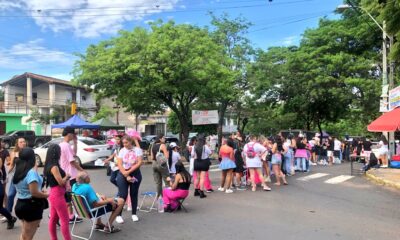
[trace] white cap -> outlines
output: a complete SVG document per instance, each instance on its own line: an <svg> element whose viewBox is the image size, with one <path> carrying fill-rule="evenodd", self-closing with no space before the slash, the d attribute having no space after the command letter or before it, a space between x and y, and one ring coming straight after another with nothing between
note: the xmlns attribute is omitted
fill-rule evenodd
<svg viewBox="0 0 400 240"><path fill-rule="evenodd" d="M175 142L171 142L169 146L171 148L179 147Z"/></svg>
<svg viewBox="0 0 400 240"><path fill-rule="evenodd" d="M304 135L300 133L298 136L298 137L303 138L304 136Z"/></svg>

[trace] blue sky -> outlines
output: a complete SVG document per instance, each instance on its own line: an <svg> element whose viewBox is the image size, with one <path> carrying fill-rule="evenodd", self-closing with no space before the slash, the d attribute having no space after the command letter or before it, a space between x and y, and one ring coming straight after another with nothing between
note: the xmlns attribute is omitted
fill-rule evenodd
<svg viewBox="0 0 400 240"><path fill-rule="evenodd" d="M57 0L0 0L0 65L0 82L10 79L12 76L28 72L69 80L73 64L76 58L73 53L83 53L88 45L97 43L102 40L115 36L119 29L130 30L137 26L147 27L149 21L160 19L167 21L172 19L178 23L188 23L201 26L210 25L210 18L206 12L212 11L217 15L226 12L233 18L241 15L254 24L249 30L248 36L254 47L266 49L272 46L284 46L298 44L305 29L314 28L318 25L318 19L323 17L338 18L333 12L344 0L274 0L270 2L266 0Z"/></svg>

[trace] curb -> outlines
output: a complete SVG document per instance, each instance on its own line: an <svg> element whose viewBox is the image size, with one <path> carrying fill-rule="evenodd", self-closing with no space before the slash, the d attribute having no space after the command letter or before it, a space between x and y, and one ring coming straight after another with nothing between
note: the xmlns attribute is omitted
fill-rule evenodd
<svg viewBox="0 0 400 240"><path fill-rule="evenodd" d="M378 177L368 171L366 174L366 177L371 181L375 183L391 187L395 188L399 190L400 190L400 183L398 183L388 180Z"/></svg>

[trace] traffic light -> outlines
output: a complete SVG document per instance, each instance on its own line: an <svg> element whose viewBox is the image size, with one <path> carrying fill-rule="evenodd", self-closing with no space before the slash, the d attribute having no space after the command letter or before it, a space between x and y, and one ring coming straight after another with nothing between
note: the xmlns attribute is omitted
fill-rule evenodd
<svg viewBox="0 0 400 240"><path fill-rule="evenodd" d="M76 114L76 110L77 106L76 103L72 103L71 106L71 115L75 115Z"/></svg>

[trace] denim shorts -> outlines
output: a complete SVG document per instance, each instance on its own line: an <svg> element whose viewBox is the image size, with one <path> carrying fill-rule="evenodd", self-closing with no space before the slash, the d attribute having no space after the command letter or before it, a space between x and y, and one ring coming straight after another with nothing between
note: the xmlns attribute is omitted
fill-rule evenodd
<svg viewBox="0 0 400 240"><path fill-rule="evenodd" d="M274 154L272 155L271 164L281 164L282 162L282 155L280 154Z"/></svg>

